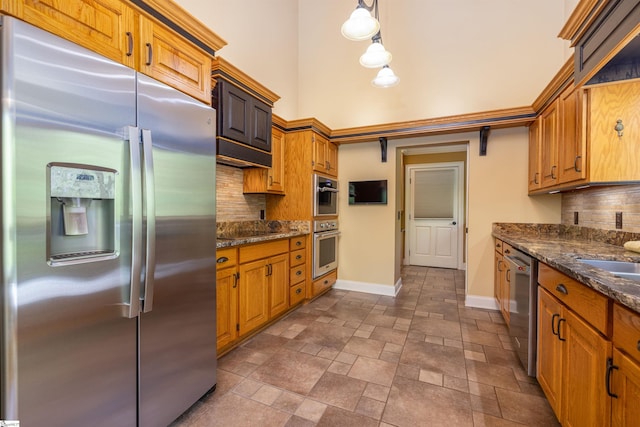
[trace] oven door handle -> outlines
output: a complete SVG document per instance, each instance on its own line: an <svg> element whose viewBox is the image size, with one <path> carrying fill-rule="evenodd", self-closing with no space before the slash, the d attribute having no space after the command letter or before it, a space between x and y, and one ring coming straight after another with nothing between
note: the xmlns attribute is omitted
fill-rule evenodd
<svg viewBox="0 0 640 427"><path fill-rule="evenodd" d="M315 233L316 238L322 238L336 236L340 235L340 231L329 231L325 232L319 232Z"/></svg>
<svg viewBox="0 0 640 427"><path fill-rule="evenodd" d="M320 192L331 192L335 193L339 192L339 190L334 188L328 187L317 187L317 191Z"/></svg>

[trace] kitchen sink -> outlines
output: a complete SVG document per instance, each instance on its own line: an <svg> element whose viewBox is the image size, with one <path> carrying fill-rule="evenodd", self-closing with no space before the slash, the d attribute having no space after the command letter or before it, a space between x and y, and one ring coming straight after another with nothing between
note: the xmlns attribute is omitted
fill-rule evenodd
<svg viewBox="0 0 640 427"><path fill-rule="evenodd" d="M577 259L581 262L607 271L613 274L617 277L640 281L640 263L623 261L600 260L594 259Z"/></svg>

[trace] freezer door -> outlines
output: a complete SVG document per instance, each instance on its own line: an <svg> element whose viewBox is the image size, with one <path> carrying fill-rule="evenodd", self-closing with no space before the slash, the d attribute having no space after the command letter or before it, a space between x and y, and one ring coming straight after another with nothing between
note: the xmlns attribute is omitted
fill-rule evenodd
<svg viewBox="0 0 640 427"><path fill-rule="evenodd" d="M143 304L145 311L140 317L140 427L167 425L187 409L216 384L215 265L215 110L179 92L145 76L138 75L138 124L147 143L152 143L152 160L146 150L144 156L145 171L143 175L146 185L151 177L155 186L154 190L146 189L147 232L155 235L155 252L147 255L155 259L155 271L151 282L147 276ZM154 172L153 177L148 173L152 162ZM149 208L155 204L154 213ZM155 222L151 217L155 212Z"/></svg>
<svg viewBox="0 0 640 427"><path fill-rule="evenodd" d="M131 245L130 229L128 144L124 135L125 125L135 125L135 75L133 71L19 21L4 17L2 28L2 224L2 266L3 318L1 331L3 343L2 366L1 419L17 419L25 426L136 426L136 320L123 315L129 300ZM70 168L107 171L104 175L78 172L73 182L112 178L114 199L103 199L99 196L85 198L87 222L65 236L61 222L63 205L51 192L51 173L53 165ZM66 245L86 255L88 247L105 247L112 253L104 256L83 258L79 254L70 262L53 262L51 254ZM106 231L97 238L95 232L105 227Z"/></svg>

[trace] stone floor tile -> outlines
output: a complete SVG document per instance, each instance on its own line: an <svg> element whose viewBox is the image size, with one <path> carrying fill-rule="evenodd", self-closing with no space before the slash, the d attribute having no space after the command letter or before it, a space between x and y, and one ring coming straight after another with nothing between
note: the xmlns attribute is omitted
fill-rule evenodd
<svg viewBox="0 0 640 427"><path fill-rule="evenodd" d="M505 419L526 424L532 426L560 426L548 402L545 398L523 393L497 388L496 392L499 404L502 411L502 417Z"/></svg>
<svg viewBox="0 0 640 427"><path fill-rule="evenodd" d="M256 381L266 383L298 393L303 394L307 394L313 387L329 366L331 361L303 353L283 350L251 374L250 378Z"/></svg>
<svg viewBox="0 0 640 427"><path fill-rule="evenodd" d="M303 396L293 393L287 391L283 391L275 400L271 405L274 408L290 413L294 413L305 399Z"/></svg>
<svg viewBox="0 0 640 427"><path fill-rule="evenodd" d="M380 401L369 398L362 396L354 412L379 420L381 417L385 407L385 403Z"/></svg>
<svg viewBox="0 0 640 427"><path fill-rule="evenodd" d="M305 399L299 406L295 413L295 415L317 423L322 417L324 413L328 406L324 404L311 399Z"/></svg>
<svg viewBox="0 0 640 427"><path fill-rule="evenodd" d="M442 373L421 369L419 376L419 381L428 383L439 386L443 386L444 378Z"/></svg>
<svg viewBox="0 0 640 427"><path fill-rule="evenodd" d="M360 398L368 383L364 381L342 375L335 374L327 371L318 381L308 395L309 397L324 403L351 411L355 410Z"/></svg>
<svg viewBox="0 0 640 427"><path fill-rule="evenodd" d="M372 339L367 339L359 337L353 336L342 349L346 352L353 354L374 358L378 358L383 349L385 344L384 342Z"/></svg>
<svg viewBox="0 0 640 427"><path fill-rule="evenodd" d="M397 365L396 363L360 356L355 362L348 374L349 377L360 379L369 382L385 386L390 386L394 378Z"/></svg>
<svg viewBox="0 0 640 427"><path fill-rule="evenodd" d="M244 426L278 427L286 424L291 415L252 400L244 398L234 393L227 393L213 405L208 406L206 410L202 414L193 425L193 427L213 427Z"/></svg>
<svg viewBox="0 0 640 427"><path fill-rule="evenodd" d="M363 396L366 397L383 402L386 402L390 389L390 387L383 386L378 384L370 383L366 387L364 393L363 391Z"/></svg>

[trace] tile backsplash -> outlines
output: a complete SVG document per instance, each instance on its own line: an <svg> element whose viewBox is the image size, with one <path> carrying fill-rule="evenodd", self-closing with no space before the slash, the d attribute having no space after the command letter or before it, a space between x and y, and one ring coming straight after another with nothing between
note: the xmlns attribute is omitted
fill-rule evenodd
<svg viewBox="0 0 640 427"><path fill-rule="evenodd" d="M243 194L243 169L220 164L216 164L216 222L235 221L251 221L260 219L260 211L266 211L266 199L265 195L257 194Z"/></svg>
<svg viewBox="0 0 640 427"><path fill-rule="evenodd" d="M635 233L640 233L640 185L621 185L617 186L595 187L570 192L562 194L562 206L561 221L563 225L570 226L574 225L575 212L578 212L578 226L606 230L618 230ZM622 213L622 228L616 228L616 213Z"/></svg>

